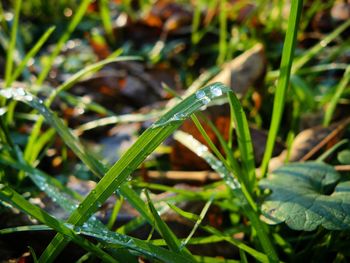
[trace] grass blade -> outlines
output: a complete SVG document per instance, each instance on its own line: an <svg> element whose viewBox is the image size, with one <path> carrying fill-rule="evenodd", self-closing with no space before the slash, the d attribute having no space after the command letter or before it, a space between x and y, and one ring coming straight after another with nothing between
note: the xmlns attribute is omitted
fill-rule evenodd
<svg viewBox="0 0 350 263"><path fill-rule="evenodd" d="M83 0L78 7L74 16L67 29L58 41L51 55L48 60L47 64L43 67L41 72L37 79L36 83L39 87L41 85L47 76L53 64L55 59L61 51L63 46L67 41L69 38L71 34L75 29L83 17L89 4L90 4L91 0Z"/></svg>
<svg viewBox="0 0 350 263"><path fill-rule="evenodd" d="M293 59L297 36L299 22L300 20L303 2L302 0L296 0L291 2L291 8L287 31L286 34L284 44L280 69L280 73L275 96L274 101L272 117L263 159L261 167L261 174L264 176L267 170L269 161L270 161L274 147L282 116L285 102L285 96L289 83L290 74L292 65Z"/></svg>
<svg viewBox="0 0 350 263"><path fill-rule="evenodd" d="M105 252L100 248L79 236L71 229L69 227L53 217L40 208L30 203L26 200L18 193L8 186L0 184L0 195L1 199L7 202L23 211L27 214L35 218L46 225L68 237L85 249L92 252L99 257L104 260L108 262L116 262L116 260Z"/></svg>
<svg viewBox="0 0 350 263"><path fill-rule="evenodd" d="M15 1L15 11L13 24L11 29L11 33L9 45L7 51L6 63L5 74L5 87L6 87L10 86L11 82L10 83L13 66L13 62L16 48L16 43L18 27L20 11L22 2L22 0L17 0L19 1Z"/></svg>
<svg viewBox="0 0 350 263"><path fill-rule="evenodd" d="M328 126L330 123L337 104L342 95L350 80L350 66L348 66L344 73L344 75L343 77L336 88L336 90L326 110L323 123L324 126Z"/></svg>
<svg viewBox="0 0 350 263"><path fill-rule="evenodd" d="M28 61L35 56L42 46L44 44L54 31L55 30L55 26L52 26L44 33L34 46L27 54L24 58L16 68L10 79L9 84L9 85L18 78L18 76L22 73L23 69L27 66Z"/></svg>
<svg viewBox="0 0 350 263"><path fill-rule="evenodd" d="M169 248L171 250L176 253L179 253L183 255L188 257L193 258L191 253L185 248L181 249L181 243L167 225L160 217L149 196L148 192L146 190L146 195L148 203L149 208L153 216L156 227L159 232L160 235L162 236Z"/></svg>

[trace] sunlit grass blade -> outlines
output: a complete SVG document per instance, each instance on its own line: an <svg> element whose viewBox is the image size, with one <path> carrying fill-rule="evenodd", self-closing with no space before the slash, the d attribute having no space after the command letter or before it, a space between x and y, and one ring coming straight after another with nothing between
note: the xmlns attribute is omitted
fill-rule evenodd
<svg viewBox="0 0 350 263"><path fill-rule="evenodd" d="M350 66L348 66L344 73L343 77L336 88L334 95L332 97L331 101L330 101L325 113L323 124L324 126L328 126L330 123L332 119L332 117L336 108L336 106L344 91L347 86L348 88L348 84L350 80Z"/></svg>
<svg viewBox="0 0 350 263"><path fill-rule="evenodd" d="M12 227L8 228L0 229L0 235L7 234L9 234L17 232L34 231L43 231L52 230L52 228L46 225L30 225L26 226L22 226Z"/></svg>
<svg viewBox="0 0 350 263"><path fill-rule="evenodd" d="M102 0L98 3L100 3L99 7L100 9L100 15L104 29L109 40L110 41L113 43L114 41L113 29L112 22L112 16L109 10L109 1L107 0Z"/></svg>
<svg viewBox="0 0 350 263"><path fill-rule="evenodd" d="M27 65L28 61L34 57L38 52L43 45L55 30L55 26L52 26L46 31L36 43L33 47L26 55L20 63L16 68L10 79L8 84L11 85L11 83L17 79Z"/></svg>
<svg viewBox="0 0 350 263"><path fill-rule="evenodd" d="M10 84L12 71L13 69L13 64L16 47L16 43L18 28L19 19L22 0L17 0L19 1L15 1L15 9L14 20L11 29L11 33L9 45L7 51L6 61L5 76L5 87L8 87Z"/></svg>
<svg viewBox="0 0 350 263"><path fill-rule="evenodd" d="M69 38L72 33L75 29L83 17L89 4L90 4L91 0L83 0L80 4L75 13L68 27L64 33L60 38L57 43L49 58L47 63L44 65L36 82L36 83L39 87L43 82L47 76L53 65L54 61L60 52L61 52L62 48Z"/></svg>
<svg viewBox="0 0 350 263"><path fill-rule="evenodd" d="M2 184L0 184L0 198L5 201L16 207L41 222L55 230L70 238L75 242L85 249L94 253L95 255L108 262L116 262L116 260L100 248L83 238L79 236L71 229L67 226L48 214L40 208L30 203L10 187Z"/></svg>
<svg viewBox="0 0 350 263"><path fill-rule="evenodd" d="M302 0L296 0L291 2L290 16L289 17L288 26L285 38L280 69L280 73L279 77L275 96L274 101L273 110L269 132L262 163L261 168L261 174L264 176L267 170L269 161L270 161L273 151L283 112L285 101L285 97L287 89L289 85L289 80L291 71L295 48L297 38L298 28L302 10L303 2Z"/></svg>

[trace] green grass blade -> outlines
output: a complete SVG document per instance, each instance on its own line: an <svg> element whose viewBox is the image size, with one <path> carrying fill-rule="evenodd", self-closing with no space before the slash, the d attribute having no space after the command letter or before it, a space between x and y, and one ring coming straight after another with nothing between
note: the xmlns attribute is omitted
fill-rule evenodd
<svg viewBox="0 0 350 263"><path fill-rule="evenodd" d="M296 72L304 66L311 59L316 55L322 51L327 45L337 37L345 30L350 26L350 20L348 20L341 25L332 32L325 37L317 44L310 49L304 54L301 57L297 58L293 64L292 71L294 73Z"/></svg>
<svg viewBox="0 0 350 263"><path fill-rule="evenodd" d="M291 8L287 31L286 34L284 44L280 69L280 73L275 96L274 101L272 117L263 159L261 167L261 174L265 176L268 166L268 164L271 158L280 124L283 112L285 101L285 96L289 83L290 74L292 65L293 59L297 36L299 22L300 20L303 2L302 0L296 0L291 2Z"/></svg>
<svg viewBox="0 0 350 263"><path fill-rule="evenodd" d="M36 82L36 83L39 87L43 82L47 76L49 72L50 71L55 59L61 51L63 46L67 41L72 33L75 29L83 17L89 4L90 4L91 0L82 0L82 1L77 9L75 14L67 29L58 41L53 51L48 60L47 64L43 67L41 72Z"/></svg>
<svg viewBox="0 0 350 263"><path fill-rule="evenodd" d="M155 225L157 230L158 230L160 235L162 236L169 248L171 250L176 253L179 253L190 258L192 258L192 254L185 248L181 248L181 243L167 225L160 217L150 198L147 191L146 191L146 195L149 208L153 216Z"/></svg>
<svg viewBox="0 0 350 263"><path fill-rule="evenodd" d="M70 88L79 81L82 77L87 75L87 74L95 72L102 68L104 66L111 63L132 60L139 60L140 58L141 57L133 56L125 56L121 57L110 57L108 58L92 64L79 71L73 75L62 84L55 89L51 94L45 103L46 103L47 106L50 106L57 95L63 91L65 91Z"/></svg>
<svg viewBox="0 0 350 263"><path fill-rule="evenodd" d="M219 27L220 31L219 32L219 53L217 61L217 64L220 65L224 63L226 57L227 49L227 15L226 0L220 0L219 3L220 7L219 20Z"/></svg>
<svg viewBox="0 0 350 263"><path fill-rule="evenodd" d="M15 11L13 24L11 29L11 33L9 45L7 51L6 63L5 74L5 87L6 87L10 86L11 82L10 81L13 68L13 64L16 47L16 43L18 28L19 19L22 0L19 0L15 1Z"/></svg>
<svg viewBox="0 0 350 263"><path fill-rule="evenodd" d="M348 85L348 84L350 80L350 66L348 66L344 73L343 77L336 88L335 92L326 110L323 123L324 126L328 126L330 123L338 102L341 97L341 96Z"/></svg>
<svg viewBox="0 0 350 263"><path fill-rule="evenodd" d="M109 5L109 1L107 0L102 0L98 3L100 3L99 7L100 9L100 15L104 29L109 40L110 41L113 43L114 41L113 28L111 18L112 20L112 16L110 13L108 3Z"/></svg>
<svg viewBox="0 0 350 263"><path fill-rule="evenodd" d="M10 84L18 78L18 77L22 72L25 67L26 67L29 60L34 57L43 45L55 30L55 26L52 26L44 33L34 46L26 55L20 63L16 68L10 79L9 84Z"/></svg>
<svg viewBox="0 0 350 263"><path fill-rule="evenodd" d="M248 122L246 116L242 107L239 101L236 96L232 93L230 93L229 96L230 107L234 122L234 125L237 137L239 151L240 151L242 167L242 171L246 178L244 178L245 185L248 189L249 193L252 194L255 188L256 184L255 165L255 161L252 142Z"/></svg>
<svg viewBox="0 0 350 263"><path fill-rule="evenodd" d="M9 234L17 232L34 231L43 231L52 230L52 228L47 226L48 225L29 225L27 226L21 226L13 227L2 229L0 229L0 235L5 234Z"/></svg>
<svg viewBox="0 0 350 263"><path fill-rule="evenodd" d="M104 260L108 262L116 262L116 260L105 252L100 248L81 237L75 234L75 232L66 225L62 223L58 220L51 216L40 208L30 203L10 187L2 184L0 184L0 198L5 201L16 207L41 222L55 230L70 238L80 246L87 250L92 252L99 257Z"/></svg>
<svg viewBox="0 0 350 263"><path fill-rule="evenodd" d="M222 233L218 230L213 227L209 226L201 226L201 230L202 229L211 234L215 236L215 238L220 238L236 246L254 257L258 260L262 262L268 262L268 259L266 255L248 246L242 242ZM195 221L198 220L198 215L185 211L173 205L169 205L175 212L191 221Z"/></svg>
<svg viewBox="0 0 350 263"><path fill-rule="evenodd" d="M211 198L211 199L207 201L197 219L194 226L189 234L186 239L181 242L181 247L186 246L193 236L196 231L200 225L213 201L213 198Z"/></svg>

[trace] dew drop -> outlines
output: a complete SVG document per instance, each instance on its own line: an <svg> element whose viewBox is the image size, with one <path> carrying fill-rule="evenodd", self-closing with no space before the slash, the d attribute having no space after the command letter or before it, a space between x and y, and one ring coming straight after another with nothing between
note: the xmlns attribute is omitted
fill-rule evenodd
<svg viewBox="0 0 350 263"><path fill-rule="evenodd" d="M33 96L29 95L25 95L27 96L24 96L24 99L30 102L31 101L33 100Z"/></svg>
<svg viewBox="0 0 350 263"><path fill-rule="evenodd" d="M12 98L12 93L10 89L5 89L1 91L1 95L8 99L11 98Z"/></svg>
<svg viewBox="0 0 350 263"><path fill-rule="evenodd" d="M173 122L174 121L182 120L186 118L186 114L182 112L179 112L175 114L174 115L172 118Z"/></svg>
<svg viewBox="0 0 350 263"><path fill-rule="evenodd" d="M206 95L204 91L200 90L195 93L197 99L201 99L205 97Z"/></svg>
<svg viewBox="0 0 350 263"><path fill-rule="evenodd" d="M16 91L16 95L18 96L22 96L26 95L26 93L24 89L22 88L17 88Z"/></svg>
<svg viewBox="0 0 350 263"><path fill-rule="evenodd" d="M221 88L217 86L212 86L210 89L210 91L213 97L218 97L222 95L223 93Z"/></svg>
<svg viewBox="0 0 350 263"><path fill-rule="evenodd" d="M206 105L210 102L210 98L206 96L202 98L201 101L204 105Z"/></svg>

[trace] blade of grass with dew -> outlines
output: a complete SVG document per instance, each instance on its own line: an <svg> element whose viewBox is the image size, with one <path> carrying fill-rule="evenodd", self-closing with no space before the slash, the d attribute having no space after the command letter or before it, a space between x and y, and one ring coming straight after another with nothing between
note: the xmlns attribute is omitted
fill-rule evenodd
<svg viewBox="0 0 350 263"><path fill-rule="evenodd" d="M200 100L194 94L170 110L151 127L143 133L137 141L109 171L103 177L96 187L72 214L69 220L70 223L79 225L86 221L96 210L100 203L104 202L125 180L133 170L137 168L142 161L167 137L176 129L181 125L183 121L191 115L195 111L202 107L206 101ZM65 142L84 162L92 171L98 174L105 170L96 160L92 158L85 152L75 136L70 132L60 119L56 116L34 96L22 89L9 89L5 91L0 91L0 95L22 101L39 111L46 119L57 131L62 137ZM41 258L41 262L45 262L49 260L53 260L69 241L59 234L45 251ZM221 84L215 83L207 87L202 90L209 99L215 99L218 95L211 92L212 88L220 88L222 93L233 92Z"/></svg>
<svg viewBox="0 0 350 263"><path fill-rule="evenodd" d="M19 76L27 65L28 61L34 57L38 52L43 45L55 30L55 26L52 26L46 31L36 43L33 47L26 55L20 63L16 68L10 79L8 84L11 85L13 81L15 81Z"/></svg>
<svg viewBox="0 0 350 263"><path fill-rule="evenodd" d="M331 121L338 102L346 87L347 87L350 80L350 66L348 66L344 73L344 74L341 80L336 88L335 92L326 110L323 123L324 126L328 126L329 125Z"/></svg>
<svg viewBox="0 0 350 263"><path fill-rule="evenodd" d="M26 200L19 194L7 185L0 184L0 198L5 201L16 207L34 218L50 227L55 230L70 238L80 246L87 250L92 252L99 257L104 260L108 262L116 262L116 260L101 249L95 245L91 243L85 239L79 236L71 229L67 225L62 223L58 220L51 216L43 210L37 206L33 205Z"/></svg>
<svg viewBox="0 0 350 263"><path fill-rule="evenodd" d="M35 184L51 198L55 202L65 210L71 212L76 208L77 202L73 200L63 192L59 190L62 189L66 192L70 194L69 189L65 188L60 182L53 178L44 174L44 173L23 163L18 162L9 160L9 158L5 156L0 156L0 163L11 166L16 169L20 169L26 172ZM103 224L99 222L96 218L90 218L86 224L84 224L85 228L91 231L107 233L107 230ZM134 203L140 202L138 203L145 204L141 201L138 201L137 198L126 191L125 187L122 186L121 189L124 189L124 193L133 207L139 210L141 214L145 214L145 218L149 218L149 221L151 221L151 216L147 214L143 213L142 209L138 209L139 205ZM78 195L78 200L83 198ZM21 157L18 158L21 159Z"/></svg>
<svg viewBox="0 0 350 263"><path fill-rule="evenodd" d="M153 216L155 226L161 236L162 236L170 250L174 252L190 258L194 261L192 254L191 254L187 248L183 247L181 247L181 243L175 235L170 229L168 226L160 217L149 196L148 192L146 191L145 193L146 195L148 206Z"/></svg>
<svg viewBox="0 0 350 263"><path fill-rule="evenodd" d="M271 261L278 261L277 255L268 234L266 227L259 219L256 205L248 192L242 188L239 187L239 183L233 178L231 171L212 154L207 147L203 145L192 136L181 131L176 131L174 134L174 139L177 140L206 161L211 167L221 175L223 179L234 195L240 199L241 205L247 216L251 221L252 225L256 231L261 245ZM232 94L230 92L229 96ZM236 117L238 114L236 112Z"/></svg>
<svg viewBox="0 0 350 263"><path fill-rule="evenodd" d="M0 156L0 163L11 166L16 169L20 169L26 172L35 184L51 198L55 202L66 211L71 212L75 209L77 205L77 201L75 201L71 198L73 195L69 196L65 194L65 192L70 194L69 189L60 184L60 182L55 179L32 167L25 164L10 160L4 156ZM85 230L91 232L108 234L107 228L99 221L95 217L91 217L84 225ZM129 200L134 199L129 203L133 204L135 198L134 197L127 199ZM123 236L118 236L119 237L115 242L120 242L119 239ZM78 200L83 198L78 195ZM130 194L126 194L127 197L130 197ZM126 193L128 191L123 191ZM138 208L136 205L134 207ZM63 191L59 190L63 189Z"/></svg>
<svg viewBox="0 0 350 263"><path fill-rule="evenodd" d="M70 229L74 226L64 223L62 223L58 220L48 214L40 208L30 203L11 188L0 183L0 198L23 211L27 214L35 218L39 221L44 223L49 227L70 238L80 246L96 255L107 262L117 262L116 260L100 248L81 237L76 234L78 233L97 238L105 242L106 241L126 247L157 259L175 263L190 262L184 257L175 253L173 253L165 249L160 248L138 239L115 233L110 231L102 232L93 231L87 226L83 226L80 228Z"/></svg>
<svg viewBox="0 0 350 263"><path fill-rule="evenodd" d="M76 11L76 12L66 30L62 36L61 36L56 45L50 56L46 65L44 65L36 82L36 85L39 86L41 85L47 76L56 58L61 51L63 46L67 41L72 33L80 22L84 15L88 7L88 6L92 0L82 0L82 1Z"/></svg>
<svg viewBox="0 0 350 263"><path fill-rule="evenodd" d="M11 29L11 34L10 39L9 46L7 50L6 64L5 73L5 87L8 87L10 84L11 76L13 68L13 63L15 54L16 46L16 40L17 36L19 19L22 0L17 0L19 1L15 1L15 9L14 20Z"/></svg>
<svg viewBox="0 0 350 263"><path fill-rule="evenodd" d="M296 0L291 2L291 9L289 18L287 31L286 34L282 53L282 57L280 69L280 73L275 96L274 100L272 117L269 131L262 163L261 168L261 175L264 176L267 170L269 161L270 161L273 151L283 112L285 101L285 96L289 83L289 81L291 70L297 37L298 27L302 11L303 1L301 0Z"/></svg>
<svg viewBox="0 0 350 263"><path fill-rule="evenodd" d="M89 228L84 226L78 227L78 231L83 234L89 236L96 238L106 243L105 246L109 247L113 247L113 245L117 245L118 248L120 248L120 245L133 250L140 252L142 255L158 259L164 262L172 262L176 263L187 262L195 262L189 258L184 256L180 253L175 253L166 249L159 247L153 245L148 242L135 238L119 234L115 232L110 231L102 232L93 231Z"/></svg>
<svg viewBox="0 0 350 263"><path fill-rule="evenodd" d="M233 135L230 127L229 136L229 140L230 141L226 142L223 136L219 131L212 121L204 115L199 113L198 115L202 118L204 118L205 121L210 127L211 128L218 139L220 143L220 144L224 151L226 155L227 160L230 164L232 167L236 167L237 171L240 169L238 169L239 165L235 158L233 158L232 150L232 146L230 149L230 147L232 144L232 139ZM231 123L234 123L233 117L231 117ZM232 126L234 125L229 125Z"/></svg>

